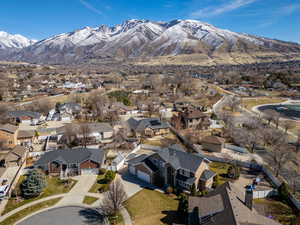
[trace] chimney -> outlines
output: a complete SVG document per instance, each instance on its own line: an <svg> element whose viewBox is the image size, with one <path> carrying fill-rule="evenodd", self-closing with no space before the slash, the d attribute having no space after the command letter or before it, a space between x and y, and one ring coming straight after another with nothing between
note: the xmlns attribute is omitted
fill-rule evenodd
<svg viewBox="0 0 300 225"><path fill-rule="evenodd" d="M251 189L246 189L245 198L245 205L251 210L252 210L253 202L253 190Z"/></svg>

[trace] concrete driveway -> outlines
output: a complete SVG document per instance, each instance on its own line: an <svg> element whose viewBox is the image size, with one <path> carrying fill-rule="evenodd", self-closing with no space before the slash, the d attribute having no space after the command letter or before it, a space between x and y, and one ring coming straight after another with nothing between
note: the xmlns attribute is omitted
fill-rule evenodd
<svg viewBox="0 0 300 225"><path fill-rule="evenodd" d="M83 175L79 176L72 178L75 179L78 181L74 187L71 190L63 199L58 202L58 206L59 205L63 206L64 205L81 204L85 196L96 181L97 179L97 175Z"/></svg>
<svg viewBox="0 0 300 225"><path fill-rule="evenodd" d="M18 225L34 225L32 224L39 225L81 225L105 225L104 217L96 211L90 208L86 208L77 206L69 206L65 207L56 208L37 214L17 224Z"/></svg>
<svg viewBox="0 0 300 225"><path fill-rule="evenodd" d="M127 171L127 167L121 171L118 173L121 173L117 176L121 176L120 177L124 186L125 191L127 194L128 198L129 198L144 188L153 189L153 190L158 188L157 187L148 183L145 182L132 175Z"/></svg>

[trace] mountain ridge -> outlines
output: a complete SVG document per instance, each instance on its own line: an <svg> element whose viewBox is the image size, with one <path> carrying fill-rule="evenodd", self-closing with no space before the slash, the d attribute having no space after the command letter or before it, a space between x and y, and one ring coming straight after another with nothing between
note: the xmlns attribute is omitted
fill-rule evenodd
<svg viewBox="0 0 300 225"><path fill-rule="evenodd" d="M163 56L173 56L185 54L204 54L210 57L219 53L227 53L238 52L242 53L267 52L274 52L283 54L296 53L300 53L300 45L296 43L281 41L252 35L233 32L225 29L218 28L210 24L194 20L174 20L167 22L158 22L147 20L139 20L134 19L126 21L119 25L113 26L100 25L98 28L86 27L69 32L56 35L29 45L22 48L7 55L7 59L25 61L39 63L75 63L84 62L96 59L98 60L105 59L150 57Z"/></svg>

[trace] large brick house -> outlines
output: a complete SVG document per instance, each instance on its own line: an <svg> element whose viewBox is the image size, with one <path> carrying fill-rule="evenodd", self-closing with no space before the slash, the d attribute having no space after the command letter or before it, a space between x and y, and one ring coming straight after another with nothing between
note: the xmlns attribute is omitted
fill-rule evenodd
<svg viewBox="0 0 300 225"><path fill-rule="evenodd" d="M161 135L168 134L170 131L170 127L169 123L161 121L159 118L150 118L140 119L140 120L133 118L129 118L131 119L127 120L127 124L131 133L139 137L143 135L151 137Z"/></svg>
<svg viewBox="0 0 300 225"><path fill-rule="evenodd" d="M90 174L98 174L99 170L104 164L105 156L104 152L100 149L83 149L79 149L59 150L46 152L34 165L37 168L41 168L47 174L54 176L61 176L63 177L68 176L72 176Z"/></svg>
<svg viewBox="0 0 300 225"><path fill-rule="evenodd" d="M207 188L211 188L213 181L214 173L208 169L207 163L199 156L194 155L186 152L178 146L171 146L155 152L149 155L143 154L129 160L128 163L128 169L129 173L135 175L140 179L151 184L159 186L171 186L179 188L185 190L189 190L194 183L197 189L202 190Z"/></svg>
<svg viewBox="0 0 300 225"><path fill-rule="evenodd" d="M10 124L0 125L0 140L3 144L3 147L8 148L14 148L17 144L18 131L18 127Z"/></svg>
<svg viewBox="0 0 300 225"><path fill-rule="evenodd" d="M183 112L179 112L178 115L173 117L172 119L172 123L174 127L179 128L185 129L192 128L198 128L207 129L210 125L210 123L208 115L204 113L199 110L195 109L187 109ZM179 125L180 127L177 126Z"/></svg>

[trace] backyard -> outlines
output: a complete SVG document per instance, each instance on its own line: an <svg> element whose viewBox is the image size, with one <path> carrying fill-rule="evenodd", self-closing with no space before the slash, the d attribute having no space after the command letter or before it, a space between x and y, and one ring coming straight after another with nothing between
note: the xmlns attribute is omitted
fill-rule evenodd
<svg viewBox="0 0 300 225"><path fill-rule="evenodd" d="M297 217L294 211L289 205L282 203L282 202L275 199L255 199L254 202L254 208L261 214L267 217L270 217L276 220L282 224L285 225L296 224L300 224L294 221L296 220L300 223L300 218L297 218Z"/></svg>
<svg viewBox="0 0 300 225"><path fill-rule="evenodd" d="M167 195L154 190L143 189L135 195L125 202L125 206L130 214L134 224L139 225L150 225L171 224L175 223L179 224L185 221L181 221L177 213L178 204L178 200L176 200L176 197Z"/></svg>

